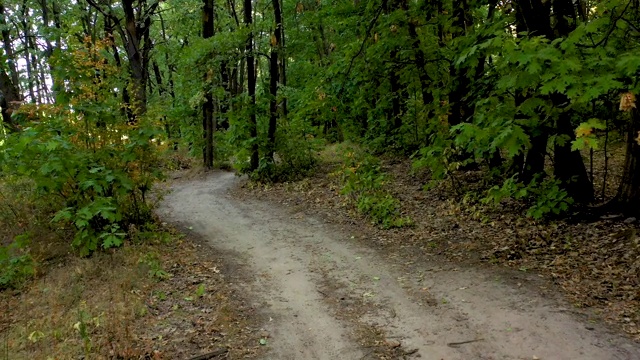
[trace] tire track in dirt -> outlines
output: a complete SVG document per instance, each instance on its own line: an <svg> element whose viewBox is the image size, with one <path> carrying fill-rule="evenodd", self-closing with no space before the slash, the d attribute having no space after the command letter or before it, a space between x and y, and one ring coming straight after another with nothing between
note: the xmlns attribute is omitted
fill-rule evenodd
<svg viewBox="0 0 640 360"><path fill-rule="evenodd" d="M269 203L257 201L240 202L229 196L228 191L236 186L240 180L231 173L215 172L198 179L177 183L162 203L158 213L167 221L184 224L209 241L214 248L239 254L239 258L231 261L240 262L253 272L246 277L253 280L248 298L256 299L256 304L270 320L263 326L270 333L268 359L366 359L372 356L371 351L360 344L356 331L361 325L383 330L387 338L399 341L405 350L426 359L542 359L640 359L640 352L636 344L598 330L588 330L585 325L551 301L527 294L525 290L497 281L495 274L480 269L459 271L439 268L434 264L421 264L409 274L404 271L402 260L390 261L375 251L357 244L351 237L314 218L290 214L287 210Z"/></svg>

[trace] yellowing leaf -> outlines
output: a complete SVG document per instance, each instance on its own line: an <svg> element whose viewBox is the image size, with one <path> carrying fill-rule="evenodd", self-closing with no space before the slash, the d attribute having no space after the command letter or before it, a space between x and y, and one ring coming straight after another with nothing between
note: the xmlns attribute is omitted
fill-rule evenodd
<svg viewBox="0 0 640 360"><path fill-rule="evenodd" d="M585 137L591 135L593 131L593 129L589 128L585 128L579 127L576 131L576 137L580 138L581 137Z"/></svg>
<svg viewBox="0 0 640 360"><path fill-rule="evenodd" d="M633 108L636 108L636 99L634 94L630 92L628 92L621 95L620 108L621 111L629 111Z"/></svg>

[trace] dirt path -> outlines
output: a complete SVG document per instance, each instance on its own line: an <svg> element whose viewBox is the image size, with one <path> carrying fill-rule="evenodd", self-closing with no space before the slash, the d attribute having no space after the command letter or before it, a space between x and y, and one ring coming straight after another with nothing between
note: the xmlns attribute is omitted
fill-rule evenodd
<svg viewBox="0 0 640 360"><path fill-rule="evenodd" d="M248 268L248 296L266 317L264 327L269 334L268 359L374 359L374 352L361 339L368 334L383 334L389 347L400 345L397 357L434 359L640 359L640 347L627 340L608 333L597 325L581 321L572 314L569 305L562 306L553 301L544 299L488 270L461 270L436 264L412 264L413 272L405 273L403 259L390 259L355 242L350 234L341 232L319 219L303 216L265 202L238 202L228 192L241 181L230 173L216 172L200 179L178 183L164 201L158 213L168 221L181 224L208 240L214 248L236 255L234 261Z"/></svg>

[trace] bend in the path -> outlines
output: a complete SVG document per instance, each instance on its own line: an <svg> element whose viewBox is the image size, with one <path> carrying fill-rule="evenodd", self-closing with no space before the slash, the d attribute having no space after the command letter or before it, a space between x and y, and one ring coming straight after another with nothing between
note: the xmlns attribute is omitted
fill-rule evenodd
<svg viewBox="0 0 640 360"><path fill-rule="evenodd" d="M424 264L418 273L404 273L401 265L392 263L376 252L350 240L350 234L344 234L312 217L292 216L286 210L265 202L254 201L239 203L227 193L239 181L232 173L216 172L201 179L178 184L164 201L159 213L168 220L185 224L210 241L213 247L241 254L251 271L253 295L273 320L265 325L271 333L269 359L361 359L369 353L359 345L354 332L358 324L380 328L391 338L399 339L406 349L417 349L423 359L530 359L536 356L542 359L640 359L640 352L632 343L598 331L588 330L583 323L560 311L557 305L532 295L525 290L496 282L493 274L482 271L432 271L433 264ZM354 318L344 314L357 307Z"/></svg>

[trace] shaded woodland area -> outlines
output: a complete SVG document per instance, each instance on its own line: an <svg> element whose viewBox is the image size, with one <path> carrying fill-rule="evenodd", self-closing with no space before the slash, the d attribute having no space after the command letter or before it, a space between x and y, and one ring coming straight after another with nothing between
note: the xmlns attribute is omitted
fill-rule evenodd
<svg viewBox="0 0 640 360"><path fill-rule="evenodd" d="M638 2L632 1L390 1L270 1L101 1L57 2L43 1L5 1L1 3L4 65L1 72L2 112L8 139L4 153L22 152L11 143L26 132L52 147L51 126L73 135L59 138L70 146L101 150L132 130L148 132L160 149L181 149L203 160L204 167L231 166L258 179L284 180L313 168L315 151L327 143L346 140L365 145L375 153L393 153L414 157L416 168L429 169L435 181L452 177L460 169L485 168L490 196L496 201L513 196L526 201L547 200L547 205L535 214L560 213L583 205L606 204L598 210L637 215L640 183L638 124L635 102L637 75ZM594 179L593 158L608 157L608 146L619 139L626 142L624 167L612 171L622 174L621 181L611 182L609 163L601 179ZM606 186L618 188L614 197L607 196Z"/></svg>
<svg viewBox="0 0 640 360"><path fill-rule="evenodd" d="M189 167L194 159L204 169L229 168L259 184L289 183L315 175L324 162L336 165L327 176L340 184L337 193L368 221L383 230L420 226L422 205L410 191L449 186L451 200L460 207L499 212L542 224L567 220L578 222L623 219L630 228L618 236L634 243L640 208L640 115L636 100L640 90L640 0L464 0L460 1L356 0L0 0L1 59L0 84L2 123L0 135L0 289L18 289L38 274L40 264L52 259L50 244L62 244L84 258L153 237L160 229L153 212L157 194L152 190L171 172ZM556 227L543 241L532 235L524 248L546 248L554 258ZM392 167L409 190L402 195L386 173ZM640 263L625 254L620 262L637 275ZM626 296L632 292L637 280L619 274ZM160 279L164 276L153 256L144 261Z"/></svg>

